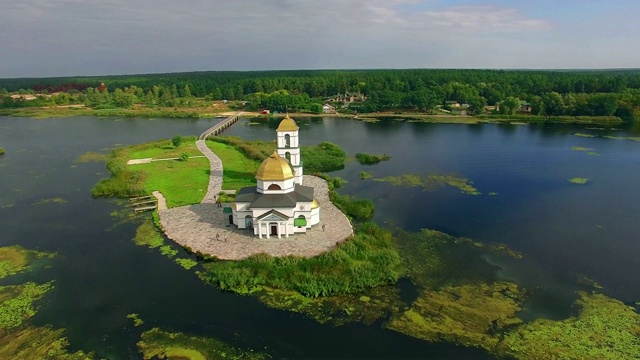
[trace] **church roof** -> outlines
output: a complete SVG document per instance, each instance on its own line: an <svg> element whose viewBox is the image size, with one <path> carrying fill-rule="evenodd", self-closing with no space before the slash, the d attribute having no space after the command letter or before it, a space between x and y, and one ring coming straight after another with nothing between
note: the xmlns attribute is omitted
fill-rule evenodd
<svg viewBox="0 0 640 360"><path fill-rule="evenodd" d="M320 207L320 203L315 199L314 199L311 205L311 209L315 209Z"/></svg>
<svg viewBox="0 0 640 360"><path fill-rule="evenodd" d="M297 131L300 129L299 128L294 120L287 114L283 120L280 123L276 131L279 132L293 131Z"/></svg>
<svg viewBox="0 0 640 360"><path fill-rule="evenodd" d="M313 202L314 188L312 187L297 185L293 192L285 194L264 194L257 192L257 187L247 187L240 189L235 198L235 202L250 202L250 208L294 208L299 203Z"/></svg>
<svg viewBox="0 0 640 360"><path fill-rule="evenodd" d="M274 151L272 155L268 158L263 161L259 168L255 177L256 179L266 181L281 181L290 179L294 178L294 174L290 164L286 159L282 158Z"/></svg>

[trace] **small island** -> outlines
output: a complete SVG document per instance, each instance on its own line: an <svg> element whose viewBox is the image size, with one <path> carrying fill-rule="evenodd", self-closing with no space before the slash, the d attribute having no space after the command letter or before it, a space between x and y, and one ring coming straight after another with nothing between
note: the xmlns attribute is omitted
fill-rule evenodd
<svg viewBox="0 0 640 360"><path fill-rule="evenodd" d="M257 186L240 188L233 202L222 202L222 175L224 171L221 159L207 148L203 140L198 140L197 145L211 162L210 177L206 195L200 204L170 208L158 207L159 222L166 236L182 246L196 253L226 260L238 260L262 253L274 256L314 256L332 249L354 233L348 218L330 201L328 183L320 177L303 174L298 132L298 128L294 120L287 116L281 122L277 130L277 147L271 155L262 162L256 173Z"/></svg>

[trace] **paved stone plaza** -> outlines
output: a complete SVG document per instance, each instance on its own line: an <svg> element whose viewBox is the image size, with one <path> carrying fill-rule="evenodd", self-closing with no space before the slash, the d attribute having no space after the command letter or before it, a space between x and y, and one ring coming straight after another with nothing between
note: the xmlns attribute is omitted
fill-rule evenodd
<svg viewBox="0 0 640 360"><path fill-rule="evenodd" d="M315 197L320 204L320 224L310 229L304 234L296 234L286 238L279 239L275 237L259 239L251 230L239 229L233 225L227 226L227 217L223 212L223 207L217 207L213 198L221 189L222 175L222 164L219 158L207 148L203 141L198 141L198 147L211 162L211 178L207 194L200 204L167 209L158 209L160 221L164 229L166 236L182 246L189 247L192 251L210 255L220 259L237 260L261 253L265 253L274 256L284 256L291 255L309 257L317 255L330 250L353 234L353 229L347 217L329 201L327 182L315 176L304 175L303 185L315 187Z"/></svg>

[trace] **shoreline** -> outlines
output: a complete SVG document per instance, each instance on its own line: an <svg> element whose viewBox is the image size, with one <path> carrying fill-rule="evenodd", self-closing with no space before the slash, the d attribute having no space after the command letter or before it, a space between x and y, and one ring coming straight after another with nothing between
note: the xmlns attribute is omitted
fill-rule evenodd
<svg viewBox="0 0 640 360"><path fill-rule="evenodd" d="M530 124L545 123L599 125L619 125L625 123L621 118L610 116L561 116L549 117L533 115L480 115L476 116L464 115L436 115L420 113L397 113L393 112L352 114L328 113L319 114L295 112L288 115L295 117L325 117L350 119L368 122L374 122L381 121L381 118L391 118L398 121L430 123L457 124L481 124L485 123L508 124ZM214 118L218 116L226 116L236 111L227 111L214 113L208 112L202 112L202 108L187 108L176 110L170 108L162 109L119 109L99 110L83 107L73 107L68 106L50 108L30 107L0 110L0 116L27 117L37 119L82 116L111 117L109 116L124 117L153 118L159 117L172 118ZM243 111L243 118L283 118L286 114L282 113L263 115L259 112Z"/></svg>

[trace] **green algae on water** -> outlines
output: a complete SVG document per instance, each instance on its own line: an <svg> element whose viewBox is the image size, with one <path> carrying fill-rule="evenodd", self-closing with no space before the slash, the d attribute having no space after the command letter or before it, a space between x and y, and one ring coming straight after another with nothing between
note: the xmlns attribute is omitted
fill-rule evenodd
<svg viewBox="0 0 640 360"><path fill-rule="evenodd" d="M567 180L570 182L576 184L585 184L590 180L587 178L579 177L575 177Z"/></svg>
<svg viewBox="0 0 640 360"><path fill-rule="evenodd" d="M389 182L395 186L416 187L421 187L426 191L434 191L446 185L458 188L462 193L473 195L480 195L481 193L473 186L473 182L467 178L462 178L450 175L426 175L404 174L399 176L390 176L382 178L378 178L373 180Z"/></svg>
<svg viewBox="0 0 640 360"><path fill-rule="evenodd" d="M580 313L574 317L559 321L544 319L538 319L532 322L521 326L506 334L503 342L498 349L499 353L509 356L525 359L634 359L640 358L640 315L631 307L619 301L600 294L590 294L583 292L579 292L580 299L575 304L581 308Z"/></svg>
<svg viewBox="0 0 640 360"><path fill-rule="evenodd" d="M139 314L135 313L133 313L127 315L127 318L132 320L135 327L136 327L140 326L144 324L144 322L143 320L139 318Z"/></svg>
<svg viewBox="0 0 640 360"><path fill-rule="evenodd" d="M187 270L189 270L198 264L198 262L194 260L186 258L179 258L175 259L175 262L182 267Z"/></svg>
<svg viewBox="0 0 640 360"><path fill-rule="evenodd" d="M17 327L23 324L25 320L36 314L36 307L35 303L43 297L43 295L53 288L52 283L38 284L30 282L20 285L0 286L0 330L5 330Z"/></svg>
<svg viewBox="0 0 640 360"><path fill-rule="evenodd" d="M171 333L158 328L154 328L141 334L141 339L137 344L144 359L170 359L193 360L224 359L243 359L254 360L271 358L269 355L248 349L244 349L232 346L227 343L215 338L198 336L193 336L182 333Z"/></svg>
<svg viewBox="0 0 640 360"><path fill-rule="evenodd" d="M164 245L160 247L160 250L161 254L171 258L177 255L178 251L179 250L174 249L169 245Z"/></svg>
<svg viewBox="0 0 640 360"><path fill-rule="evenodd" d="M54 330L51 326L47 325L48 326L36 327L29 326L16 328L4 333L0 337L0 359L46 359L69 360L87 360L96 358L93 353L86 353L80 350L70 354L67 349L69 342L67 338L63 336L65 331L64 329L58 329Z"/></svg>
<svg viewBox="0 0 640 360"><path fill-rule="evenodd" d="M594 138L595 136L596 135L581 133L575 133L572 135L580 137Z"/></svg>
<svg viewBox="0 0 640 360"><path fill-rule="evenodd" d="M586 152L588 155L593 156L600 156L600 154L592 150L595 150L591 148L590 148L575 146L571 148L571 150L578 151Z"/></svg>
<svg viewBox="0 0 640 360"><path fill-rule="evenodd" d="M368 290L364 295L353 294L330 296L313 298L305 296L295 291L266 288L257 294L258 299L269 307L299 313L309 317L322 324L329 323L335 326L340 326L348 323L357 322L370 325L378 321L388 318L391 314L396 313L406 306L401 302L399 289L394 286L379 286Z"/></svg>
<svg viewBox="0 0 640 360"><path fill-rule="evenodd" d="M640 141L640 137L626 137L608 136L601 136L604 138L618 140L625 140Z"/></svg>
<svg viewBox="0 0 640 360"><path fill-rule="evenodd" d="M409 309L396 315L387 323L386 327L399 332L428 341L438 341L445 340L468 346L478 346L490 351L500 342L500 336L492 336L523 322L516 315L521 309L521 302L524 297L522 290L514 283L501 281L493 283L469 284L457 286L447 286L437 291L424 290Z"/></svg>
<svg viewBox="0 0 640 360"><path fill-rule="evenodd" d="M153 249L164 245L164 240L153 223L150 219L147 219L137 228L135 237L133 240L136 245L141 246L145 246Z"/></svg>
<svg viewBox="0 0 640 360"><path fill-rule="evenodd" d="M360 179L369 179L373 177L373 176L370 172L362 171L359 174Z"/></svg>
<svg viewBox="0 0 640 360"><path fill-rule="evenodd" d="M43 199L33 203L32 205L37 205L53 203L56 204L62 204L67 203L67 200L66 200L62 198L56 197L57 198Z"/></svg>
<svg viewBox="0 0 640 360"><path fill-rule="evenodd" d="M2 278L25 271L34 261L40 258L47 257L51 258L56 254L40 252L32 250L28 250L18 245L13 245L15 246L0 247L0 278Z"/></svg>
<svg viewBox="0 0 640 360"><path fill-rule="evenodd" d="M575 146L571 148L571 150L576 151L584 151L584 152L588 151L592 151L594 149L590 148L583 147L577 146Z"/></svg>
<svg viewBox="0 0 640 360"><path fill-rule="evenodd" d="M107 157L107 155L102 153L93 152L89 151L89 152L83 154L78 157L75 161L76 162L84 163L91 162L102 162L106 161Z"/></svg>
<svg viewBox="0 0 640 360"><path fill-rule="evenodd" d="M81 351L70 353L65 349L69 344L68 340L63 336L64 329L53 330L51 326L33 327L26 322L36 314L37 307L36 303L43 298L45 294L53 288L52 283L37 284L32 282L22 284L5 286L0 286L0 359L38 359L85 360L94 358L94 354ZM52 257L56 254L28 250L16 245L17 246L0 247L0 279L26 270L38 259Z"/></svg>

